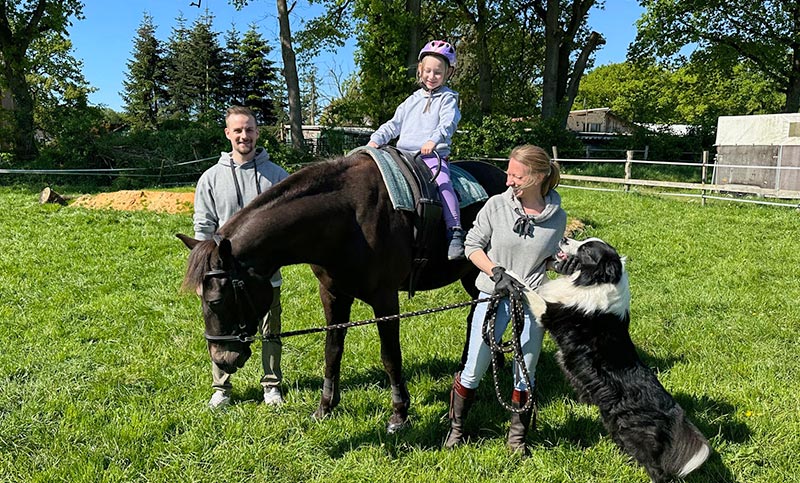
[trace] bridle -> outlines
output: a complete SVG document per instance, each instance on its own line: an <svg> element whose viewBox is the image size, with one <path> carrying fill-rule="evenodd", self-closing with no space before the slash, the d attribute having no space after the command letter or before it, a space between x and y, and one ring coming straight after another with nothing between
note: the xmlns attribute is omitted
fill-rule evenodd
<svg viewBox="0 0 800 483"><path fill-rule="evenodd" d="M239 321L236 333L228 335L211 335L204 331L204 336L207 341L212 342L233 342L250 343L257 339L256 335L258 324L257 322L252 325L257 328L253 334L247 333L247 320L242 314L242 305L239 299L244 299L254 320L258 318L255 306L251 297L245 286L244 280L238 275L237 264L234 259L234 269L230 271L221 269L213 269L204 273L203 277L204 283L207 278L229 278L233 288L235 304ZM214 239L218 246L219 241L216 235Z"/></svg>

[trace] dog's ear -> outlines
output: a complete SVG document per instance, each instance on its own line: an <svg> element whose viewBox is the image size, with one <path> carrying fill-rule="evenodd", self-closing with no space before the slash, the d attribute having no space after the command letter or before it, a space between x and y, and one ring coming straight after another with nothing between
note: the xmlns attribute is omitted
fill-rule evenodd
<svg viewBox="0 0 800 483"><path fill-rule="evenodd" d="M618 256L614 256L606 259L601 265L603 273L604 283L610 283L617 284L621 278L623 269L622 262Z"/></svg>
<svg viewBox="0 0 800 483"><path fill-rule="evenodd" d="M593 241L584 244L579 248L576 257L580 259L580 276L573 282L577 285L586 286L607 283L618 283L622 275L622 264L619 256L614 248L602 242L594 242Z"/></svg>

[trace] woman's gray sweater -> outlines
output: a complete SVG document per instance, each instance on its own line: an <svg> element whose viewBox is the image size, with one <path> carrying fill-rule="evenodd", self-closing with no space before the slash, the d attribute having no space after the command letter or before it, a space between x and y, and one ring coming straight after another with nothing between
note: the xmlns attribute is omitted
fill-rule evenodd
<svg viewBox="0 0 800 483"><path fill-rule="evenodd" d="M523 282L530 287L535 288L544 280L546 260L557 252L559 242L564 235L567 218L566 212L562 209L560 195L553 189L545 197L546 208L538 215L526 215L533 227L532 236L515 232L514 227L520 217L525 217L521 201L512 193L514 189L510 188L503 193L492 196L479 212L476 219L465 240L465 253L467 257L482 248L491 261L524 278ZM494 293L494 283L486 273L481 272L476 279L476 285L483 293Z"/></svg>

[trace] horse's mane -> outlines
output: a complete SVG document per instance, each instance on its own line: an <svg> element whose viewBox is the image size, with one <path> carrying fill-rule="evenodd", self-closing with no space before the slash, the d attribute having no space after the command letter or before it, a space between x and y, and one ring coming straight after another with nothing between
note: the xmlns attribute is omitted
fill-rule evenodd
<svg viewBox="0 0 800 483"><path fill-rule="evenodd" d="M294 173L257 197L227 222L217 232L224 237L228 237L236 230L240 220L246 219L246 214L263 206L275 203L283 203L299 197L312 196L319 193L325 193L340 188L343 184L341 177L355 163L359 161L360 155L350 157L341 157L312 164L305 167ZM211 268L211 259L217 244L212 240L198 242L191 250L187 262L187 268L181 289L194 292L202 283L205 275Z"/></svg>
<svg viewBox="0 0 800 483"><path fill-rule="evenodd" d="M193 292L202 284L205 273L211 269L211 256L217 244L212 239L198 242L191 250L187 262L187 270L181 286L182 291Z"/></svg>
<svg viewBox="0 0 800 483"><path fill-rule="evenodd" d="M310 164L295 172L254 199L226 223L219 231L220 235L227 236L236 229L239 220L245 219L247 213L271 204L284 203L297 198L312 196L323 193L327 193L341 188L343 184L341 179L342 175L363 157L369 155L363 154L351 156L343 156Z"/></svg>

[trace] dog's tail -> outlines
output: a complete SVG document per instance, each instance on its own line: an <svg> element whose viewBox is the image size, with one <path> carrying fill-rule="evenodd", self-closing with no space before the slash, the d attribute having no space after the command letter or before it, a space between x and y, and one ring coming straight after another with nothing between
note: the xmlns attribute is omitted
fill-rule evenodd
<svg viewBox="0 0 800 483"><path fill-rule="evenodd" d="M665 466L667 466L669 473L682 478L698 468L706 461L711 452L711 448L707 440L697 428L684 417L681 422L673 428L672 443L671 447L664 456Z"/></svg>

